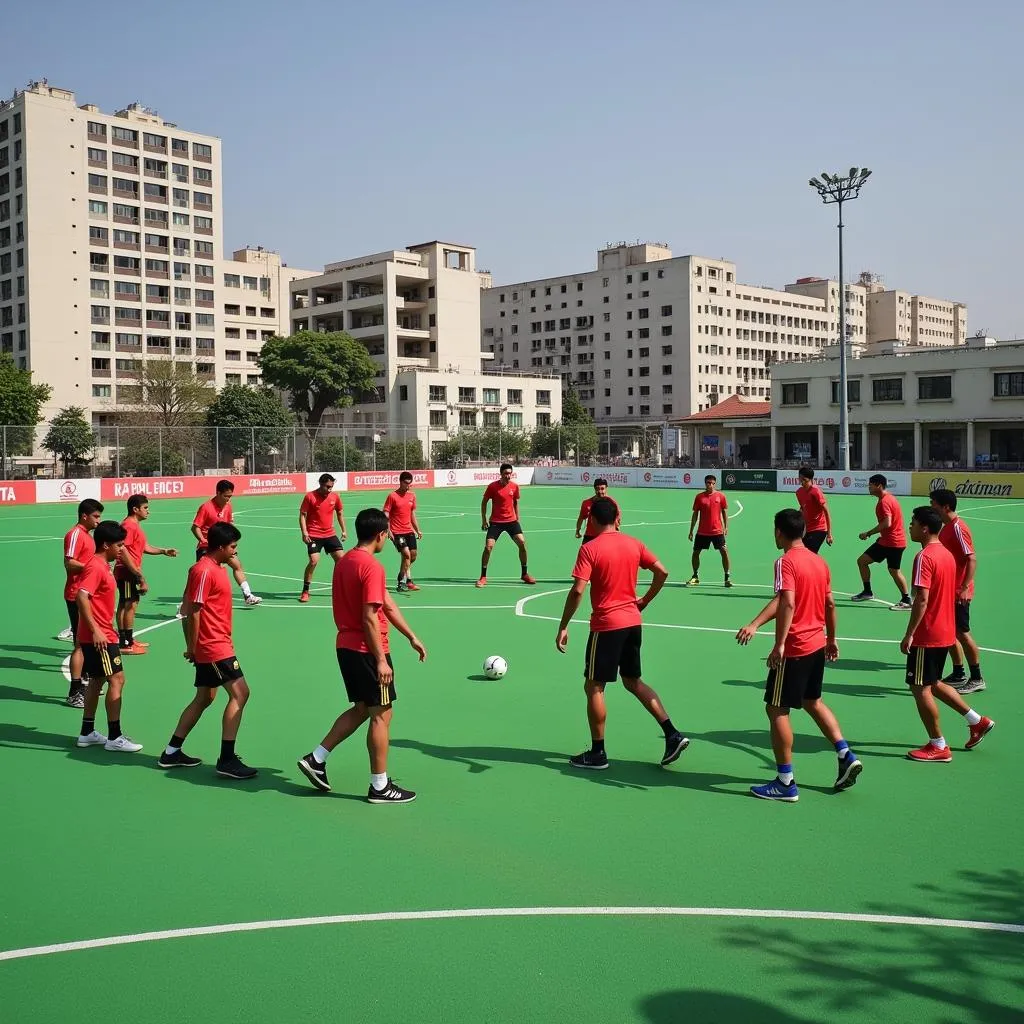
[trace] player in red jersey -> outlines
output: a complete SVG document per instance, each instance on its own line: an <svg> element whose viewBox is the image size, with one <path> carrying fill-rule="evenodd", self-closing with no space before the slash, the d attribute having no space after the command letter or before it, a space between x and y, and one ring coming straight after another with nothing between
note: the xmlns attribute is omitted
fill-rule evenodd
<svg viewBox="0 0 1024 1024"><path fill-rule="evenodd" d="M790 710L804 708L824 736L834 745L839 761L835 790L843 790L855 784L863 766L850 749L834 715L822 699L825 664L838 658L836 635L836 611L828 565L804 545L805 518L797 509L783 509L774 516L775 544L784 554L775 562L775 596L754 620L737 633L738 644L748 645L762 625L775 620L775 642L768 658L769 670L764 699L770 724L771 742L777 765L777 777L766 784L751 787L751 793L758 798L784 802L797 802L799 795L792 767L793 737Z"/></svg>
<svg viewBox="0 0 1024 1024"><path fill-rule="evenodd" d="M240 531L231 523L216 523L209 528L206 553L189 569L182 623L186 647L183 657L195 666L195 697L183 711L172 736L156 764L161 769L198 766L202 760L187 755L182 749L186 738L215 698L217 689L222 686L229 697L222 718L222 738L220 755L216 763L217 776L243 781L255 777L257 770L245 764L234 751L242 716L250 691L236 655L232 635L232 589L223 568L235 560Z"/></svg>
<svg viewBox="0 0 1024 1024"><path fill-rule="evenodd" d="M208 530L217 523L232 523L233 517L231 502L235 485L229 480L223 479L217 482L215 496L198 508L191 530L197 542L196 562L206 554ZM237 555L227 562L233 572L234 578L243 593L246 605L255 606L262 603L262 598L253 594Z"/></svg>
<svg viewBox="0 0 1024 1024"><path fill-rule="evenodd" d="M565 653L568 643L568 625L580 604L589 582L592 610L589 636L585 651L584 674L588 719L592 740L591 749L571 758L569 763L575 768L601 770L608 768L604 737L606 717L605 686L620 676L626 690L633 694L660 725L665 737L665 750L660 765L674 763L690 742L673 724L654 689L641 679L642 612L661 590L668 577L667 569L640 540L617 531L618 507L609 497L595 498L590 513L600 531L590 544L581 545L573 571L574 585L567 595L555 642L559 652ZM652 584L639 600L636 595L639 568L653 572Z"/></svg>
<svg viewBox="0 0 1024 1024"><path fill-rule="evenodd" d="M319 488L307 493L300 506L299 517L300 533L308 554L308 563L304 571L303 588L299 598L299 602L308 602L310 585L319 557L319 552L323 550L330 554L335 563L343 557L343 543L347 538L347 530L344 517L342 500L334 490L335 478L327 472L318 477ZM341 538L336 535L334 527L335 516L340 530Z"/></svg>
<svg viewBox="0 0 1024 1024"><path fill-rule="evenodd" d="M957 565L954 557L939 540L942 521L940 514L930 506L920 506L914 510L910 527L912 540L921 545L921 551L914 560L913 573L914 599L908 626L900 650L907 656L906 679L917 705L918 712L929 736L929 743L908 753L908 758L921 762L950 762L953 755L941 733L937 698L965 718L969 728L969 737L964 747L969 750L977 746L994 726L992 719L981 716L967 705L955 689L941 681L947 652L956 640Z"/></svg>
<svg viewBox="0 0 1024 1024"><path fill-rule="evenodd" d="M728 517L727 513L728 503L725 495L716 490L717 476L710 474L705 477L705 490L695 497L688 539L694 542L692 557L692 575L685 585L690 587L699 585L700 552L712 547L720 552L724 574L724 586L731 589L730 560L727 547ZM696 525L697 529L696 540L693 533Z"/></svg>
<svg viewBox="0 0 1024 1024"><path fill-rule="evenodd" d="M84 655L84 672L89 681L84 697L82 728L75 744L79 747L102 745L107 751L124 752L138 752L143 746L121 732L122 693L125 681L117 632L114 627L115 584L110 565L119 558L125 537L125 529L114 521L104 521L96 527L94 537L96 552L85 565L77 580L76 600L79 611L77 638ZM107 684L105 703L108 731L105 736L95 729L96 711L105 680Z"/></svg>
<svg viewBox="0 0 1024 1024"><path fill-rule="evenodd" d="M399 592L420 590L410 576L411 565L418 559L418 542L422 537L416 514L416 496L412 491L413 473L405 471L400 474L398 489L388 495L382 510L389 520L389 535L400 556L400 568L396 587Z"/></svg>
<svg viewBox="0 0 1024 1024"><path fill-rule="evenodd" d="M952 554L957 565L957 597L955 611L957 642L949 649L953 665L952 673L942 681L952 685L961 696L986 689L980 666L980 651L971 633L970 615L977 561L970 528L956 513L957 496L951 489L936 489L930 493L930 506L938 511L943 523L938 539ZM969 679L964 670L964 653L970 672Z"/></svg>
<svg viewBox="0 0 1024 1024"><path fill-rule="evenodd" d="M126 536L120 557L114 571L119 597L117 612L117 623L121 653L127 655L139 655L147 653L148 645L135 640L133 632L137 604L148 589L142 570L143 559L145 554L177 557L177 549L157 547L149 544L140 524L149 518L149 500L145 494L134 494L127 501L127 515L120 525L126 530Z"/></svg>
<svg viewBox="0 0 1024 1024"><path fill-rule="evenodd" d="M76 600L79 578L86 564L95 554L95 545L91 534L99 524L104 505L94 499L85 499L78 505L78 519L76 525L63 538L63 561L66 577L63 593L71 630L62 632L57 638L68 638L75 645L69 663L70 684L66 702L68 706L78 709L84 708L85 685L83 681L83 652L78 640L79 609Z"/></svg>
<svg viewBox="0 0 1024 1024"><path fill-rule="evenodd" d="M606 498L615 504L617 516L615 527L619 529L621 522L621 511L616 503L608 495L608 481L603 478L597 478L594 482L594 496L584 500L581 505L575 528L575 535L577 539L581 539L581 528L586 522L586 527L583 537L583 544L588 543L602 532L600 527L594 520L592 516L592 509L594 501L602 498Z"/></svg>
<svg viewBox="0 0 1024 1024"><path fill-rule="evenodd" d="M521 582L532 586L537 582L528 572L528 560L526 543L518 517L519 487L512 479L514 470L511 464L505 463L500 466L500 479L489 484L484 493L481 505L482 529L487 532L481 565L481 574L476 584L477 587L485 587L487 582L487 569L491 553L498 538L507 532L518 547L521 566ZM487 513L488 502L492 505L490 520Z"/></svg>
<svg viewBox="0 0 1024 1024"><path fill-rule="evenodd" d="M803 538L803 547L817 554L823 544L832 545L833 541L830 512L824 494L818 486L814 484L814 470L809 467L802 467L799 471L800 486L796 492L796 496L805 525L805 532Z"/></svg>
<svg viewBox="0 0 1024 1024"><path fill-rule="evenodd" d="M869 479L869 493L877 499L875 509L877 524L872 529L858 534L863 542L877 533L880 539L860 555L857 564L862 582L862 591L852 597L853 602L870 601L874 599L870 578L870 567L872 563L885 561L890 574L900 593L900 600L890 608L894 611L910 611L911 603L906 580L901 571L901 563L907 545L902 508L896 498L887 491L888 480L884 474L874 474Z"/></svg>
<svg viewBox="0 0 1024 1024"><path fill-rule="evenodd" d="M333 600L338 664L352 707L339 716L319 747L297 761L298 767L317 789L330 792L325 762L332 750L369 719L367 739L371 773L367 799L371 804L400 804L414 801L416 794L396 785L388 776L387 763L392 706L397 698L392 660L389 651L389 623L405 636L422 663L427 651L409 627L386 589L386 572L376 557L386 545L389 531L388 520L381 509L363 509L356 517L357 546L334 567Z"/></svg>

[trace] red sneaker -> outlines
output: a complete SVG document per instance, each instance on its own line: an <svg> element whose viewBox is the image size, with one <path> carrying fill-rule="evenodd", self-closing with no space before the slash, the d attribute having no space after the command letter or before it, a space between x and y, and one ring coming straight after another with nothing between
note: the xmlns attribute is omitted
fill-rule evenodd
<svg viewBox="0 0 1024 1024"><path fill-rule="evenodd" d="M309 600L309 591L303 591L300 595L298 599L300 603L307 603Z"/></svg>
<svg viewBox="0 0 1024 1024"><path fill-rule="evenodd" d="M148 645L142 644L134 641L133 644L129 646L124 646L120 647L120 653L123 655L143 655L148 653Z"/></svg>
<svg viewBox="0 0 1024 1024"><path fill-rule="evenodd" d="M481 576L478 580L475 585L478 588L484 588L487 584L487 579L485 576Z"/></svg>
<svg viewBox="0 0 1024 1024"><path fill-rule="evenodd" d="M407 580L406 585L408 591L413 592L421 590L412 580Z"/></svg>
<svg viewBox="0 0 1024 1024"><path fill-rule="evenodd" d="M978 724L969 726L970 736L964 748L970 750L976 747L995 726L994 721L988 718L983 716Z"/></svg>
<svg viewBox="0 0 1024 1024"><path fill-rule="evenodd" d="M530 585L536 585L537 580L525 572L521 577L521 581L525 584Z"/></svg>
<svg viewBox="0 0 1024 1024"><path fill-rule="evenodd" d="M924 762L934 762L947 763L952 761L952 753L948 745L941 750L929 743L919 748L908 752L907 758L915 761Z"/></svg>

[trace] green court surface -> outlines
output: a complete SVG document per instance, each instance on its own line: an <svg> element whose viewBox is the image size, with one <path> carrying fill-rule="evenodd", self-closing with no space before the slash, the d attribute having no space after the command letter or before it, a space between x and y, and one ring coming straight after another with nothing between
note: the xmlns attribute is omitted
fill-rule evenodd
<svg viewBox="0 0 1024 1024"><path fill-rule="evenodd" d="M832 496L836 545L826 552L839 598L840 661L827 672L827 697L865 768L856 788L834 795L835 755L804 716L795 715L798 805L764 804L746 791L774 774L762 701L768 634L739 649L733 635L770 598L774 552L770 515L793 496L732 492L730 541L736 589L724 590L715 552L705 553L701 586L688 590L690 491L618 491L626 530L641 536L669 567L673 579L645 615L644 674L693 743L673 767L660 769L661 730L620 687L609 688L608 772L574 773L566 759L589 744L581 685L586 623L573 625L569 655L558 655L553 639L577 545L572 530L583 489L525 487L521 507L536 588L519 584L514 545L498 541L486 590L477 590L480 491L456 489L421 492L420 592L398 597L430 655L420 666L400 636L393 642L399 698L392 730L391 775L420 798L404 808L366 805L367 761L361 734L343 744L328 763L334 793L316 794L295 767L345 706L334 654L328 564L321 564L310 604L296 602L304 559L294 498L237 499L241 558L263 606L235 611L236 648L252 690L237 749L261 774L248 784L215 777L221 697L186 745L205 765L164 774L154 764L193 688L174 611L192 555L188 528L196 502L154 501L147 531L153 543L181 547L179 560L148 558L150 592L139 612L151 653L127 660L123 728L146 747L136 756L74 747L80 713L65 707L62 581L60 539L75 517L68 507L13 508L0 513L0 553L5 579L0 674L4 892L0 920L0 1017L11 1022L174 1021L600 1021L615 1022L1020 1021L1024 1003L1024 828L1020 820L1023 639L1015 584L1024 560L1024 503L964 501L980 557L973 624L989 689L968 699L999 726L979 749L965 753L966 724L943 710L953 764L911 764L903 755L926 738L905 688L898 642L907 620L887 607L897 596L884 569L875 568L876 603L856 605L858 532L873 525L873 498ZM482 680L479 667L488 654L505 655L511 671L500 683ZM350 528L358 508L383 502L384 494L343 494ZM392 580L398 556L389 548L382 555Z"/></svg>

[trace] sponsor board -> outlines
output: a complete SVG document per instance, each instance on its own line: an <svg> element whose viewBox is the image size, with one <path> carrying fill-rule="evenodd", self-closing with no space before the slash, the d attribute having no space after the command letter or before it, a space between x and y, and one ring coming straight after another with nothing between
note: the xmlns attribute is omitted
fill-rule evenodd
<svg viewBox="0 0 1024 1024"><path fill-rule="evenodd" d="M636 487L637 470L630 468L596 467L537 467L534 473L533 483L547 485L593 486L594 480L601 478L607 480L610 487Z"/></svg>
<svg viewBox="0 0 1024 1024"><path fill-rule="evenodd" d="M332 472L330 474L335 478L334 491L344 491L348 489L348 472ZM306 492L314 490L319 487L319 478L323 473L307 473L305 479L305 488Z"/></svg>
<svg viewBox="0 0 1024 1024"><path fill-rule="evenodd" d="M833 470L815 472L814 483L825 493L838 493L869 494L869 479L875 472L853 471L849 473ZM887 472L887 488L892 494L911 494L911 472ZM782 491L791 490L795 491L800 485L800 480L796 471L779 471L777 475L777 490Z"/></svg>
<svg viewBox="0 0 1024 1024"><path fill-rule="evenodd" d="M152 498L209 498L214 494L216 481L209 477L133 477L129 478L102 478L100 496L102 500L126 499L133 494L144 494ZM306 490L306 474L227 476L235 486L234 497L244 497L265 494L304 494Z"/></svg>
<svg viewBox="0 0 1024 1024"><path fill-rule="evenodd" d="M912 473L912 494L926 496L933 490L942 489L950 489L959 497L982 498L1024 498L1024 474L1009 474L978 472L974 473L957 473L941 471Z"/></svg>
<svg viewBox="0 0 1024 1024"><path fill-rule="evenodd" d="M433 470L433 487L476 486L483 487L499 478L499 473L497 467L493 469L484 468L437 470ZM531 466L514 468L513 479L521 485L528 485L535 482L535 467ZM538 474L547 470L539 470Z"/></svg>
<svg viewBox="0 0 1024 1024"><path fill-rule="evenodd" d="M399 477L402 470L386 471L351 472L347 474L347 490L393 490L399 486ZM435 471L431 470L418 469L409 471L413 473L413 487L422 487L429 488L434 486Z"/></svg>
<svg viewBox="0 0 1024 1024"><path fill-rule="evenodd" d="M721 473L722 489L729 490L766 491L774 492L777 488L778 473L774 470L726 470Z"/></svg>
<svg viewBox="0 0 1024 1024"><path fill-rule="evenodd" d="M11 505L33 504L38 500L36 494L36 481L0 481L0 506Z"/></svg>
<svg viewBox="0 0 1024 1024"><path fill-rule="evenodd" d="M86 479L40 480L34 481L35 493L35 502L40 503L70 503L77 504L86 498L101 499L101 481L97 478Z"/></svg>
<svg viewBox="0 0 1024 1024"><path fill-rule="evenodd" d="M637 479L635 486L655 488L688 488L696 486L697 476L693 470L685 469L651 469L636 469Z"/></svg>

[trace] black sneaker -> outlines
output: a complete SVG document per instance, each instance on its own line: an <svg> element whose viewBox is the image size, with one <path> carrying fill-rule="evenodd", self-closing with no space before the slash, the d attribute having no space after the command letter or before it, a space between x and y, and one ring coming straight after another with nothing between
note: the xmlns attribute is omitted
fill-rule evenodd
<svg viewBox="0 0 1024 1024"><path fill-rule="evenodd" d="M405 593L408 589L406 583L403 581L398 581L396 589L398 593Z"/></svg>
<svg viewBox="0 0 1024 1024"><path fill-rule="evenodd" d="M609 763L606 753L602 752L598 753L592 750L588 750L569 759L570 765L576 768L595 770L604 770L609 767Z"/></svg>
<svg viewBox="0 0 1024 1024"><path fill-rule="evenodd" d="M665 753L660 763L663 766L673 763L689 745L689 739L677 731L665 740Z"/></svg>
<svg viewBox="0 0 1024 1024"><path fill-rule="evenodd" d="M863 769L862 763L850 753L844 759L839 761L838 774L834 788L838 790L844 790L853 786L856 782Z"/></svg>
<svg viewBox="0 0 1024 1024"><path fill-rule="evenodd" d="M372 785L368 788L367 801L372 804L398 804L412 802L416 797L416 792L405 790L393 783L390 777L382 790L375 789Z"/></svg>
<svg viewBox="0 0 1024 1024"><path fill-rule="evenodd" d="M216 766L216 774L223 777L239 780L246 780L254 777L259 773L256 769L244 764L239 757L235 756L227 759L218 759Z"/></svg>
<svg viewBox="0 0 1024 1024"><path fill-rule="evenodd" d="M157 767L163 769L170 769L182 767L188 768L197 766L202 763L201 759L189 756L182 749L178 749L177 751L171 754L166 752L162 753L157 763Z"/></svg>
<svg viewBox="0 0 1024 1024"><path fill-rule="evenodd" d="M84 700L85 692L84 687L71 690L66 698L65 703L68 707L81 710L84 709Z"/></svg>
<svg viewBox="0 0 1024 1024"><path fill-rule="evenodd" d="M864 602L873 600L874 598L873 592L869 590L862 590L861 592L852 596L851 599L854 602Z"/></svg>
<svg viewBox="0 0 1024 1024"><path fill-rule="evenodd" d="M733 587L733 583L729 577L724 578L724 587L728 589Z"/></svg>
<svg viewBox="0 0 1024 1024"><path fill-rule="evenodd" d="M326 771L326 764L316 761L311 752L298 760L297 765L300 770L318 790L330 793L331 789Z"/></svg>
<svg viewBox="0 0 1024 1024"><path fill-rule="evenodd" d="M954 668L949 675L942 679L942 683L955 686L966 682L968 677L965 670L962 667L959 671Z"/></svg>

